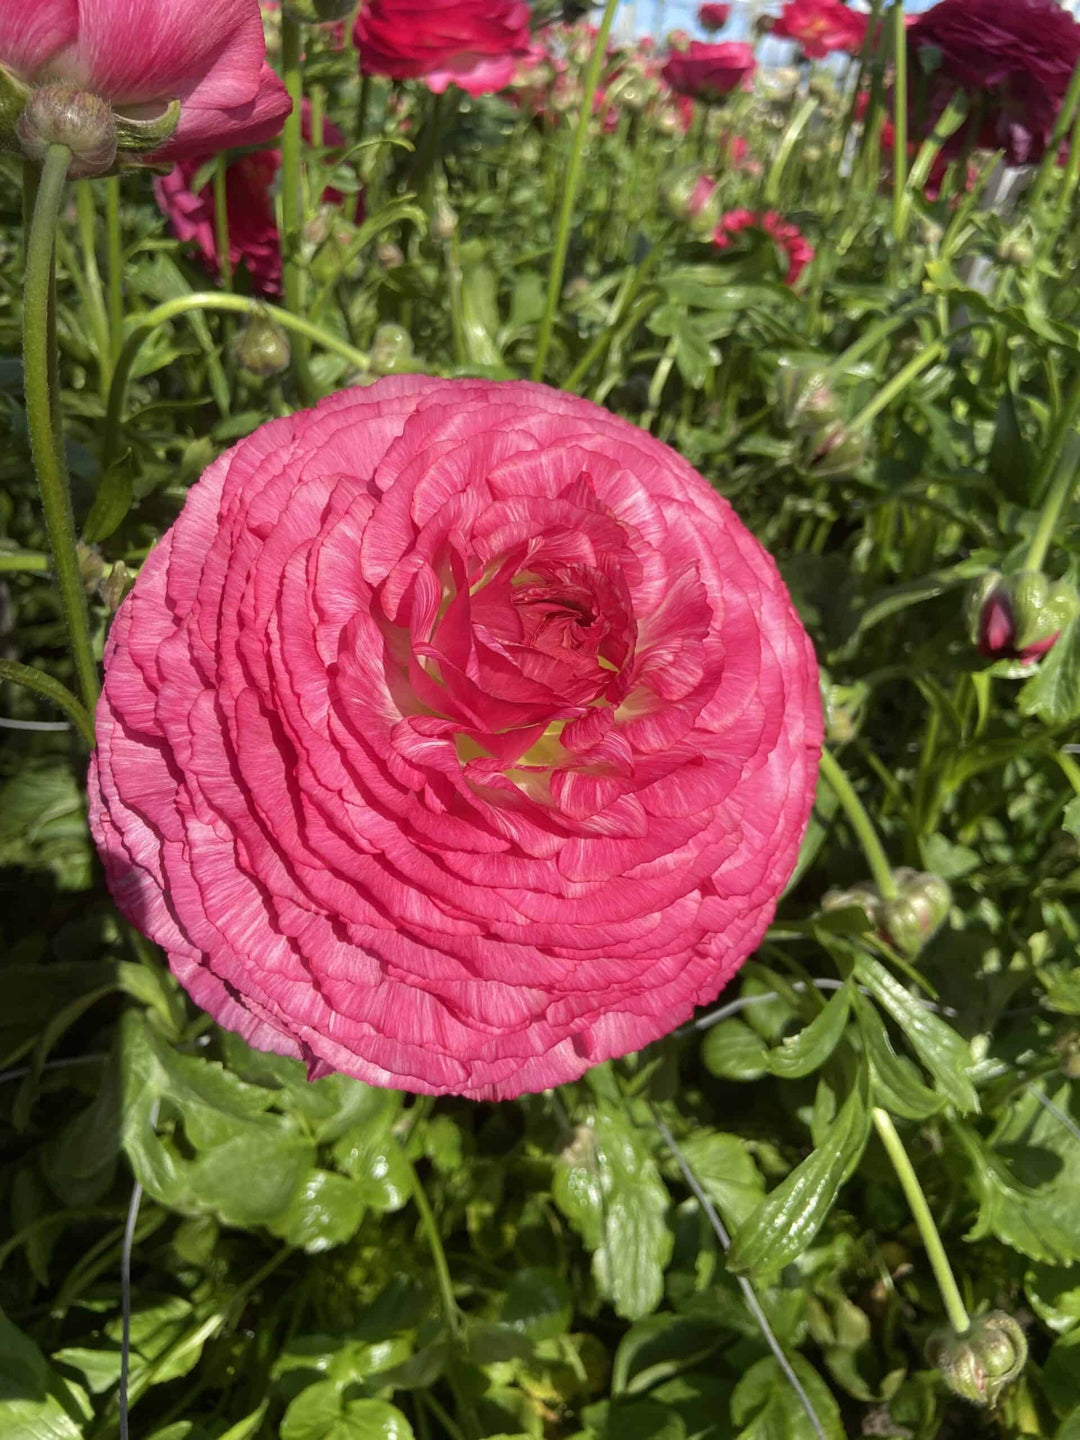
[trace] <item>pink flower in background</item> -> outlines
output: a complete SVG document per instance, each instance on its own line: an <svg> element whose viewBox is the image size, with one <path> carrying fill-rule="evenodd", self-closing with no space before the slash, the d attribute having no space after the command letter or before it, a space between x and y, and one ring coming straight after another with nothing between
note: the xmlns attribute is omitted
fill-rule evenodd
<svg viewBox="0 0 1080 1440"><path fill-rule="evenodd" d="M226 174L226 205L228 218L230 261L234 271L242 265L248 271L255 292L272 297L281 294L281 257L272 186L282 159L279 149L268 149L238 155L229 163ZM219 272L212 177L196 193L191 187L196 175L205 166L205 156L179 161L168 175L154 179L154 192L158 205L167 216L178 239L195 245L207 270L216 276ZM333 123L324 122L324 140L327 146L344 147L346 137ZM310 103L305 101L302 120L304 140L311 142ZM340 192L328 187L322 194L323 203L336 204L344 200ZM355 220L363 219L363 200L358 198Z"/></svg>
<svg viewBox="0 0 1080 1440"><path fill-rule="evenodd" d="M519 60L530 53L529 8L520 0L408 0L365 0L356 19L354 35L363 72L399 80L419 77L434 93L442 93L451 82L474 96L496 92L510 83Z"/></svg>
<svg viewBox="0 0 1080 1440"><path fill-rule="evenodd" d="M703 29L710 33L722 30L727 23L730 15L730 5L721 3L707 3L700 5L698 11L698 20Z"/></svg>
<svg viewBox="0 0 1080 1440"><path fill-rule="evenodd" d="M752 46L741 42L714 44L691 41L686 49L671 52L662 70L663 77L676 93L707 103L722 98L735 89L749 87L756 63Z"/></svg>
<svg viewBox="0 0 1080 1440"><path fill-rule="evenodd" d="M772 211L758 213L743 209L729 211L720 220L713 237L716 248L725 249L730 246L730 237L748 229L759 230L770 238L784 258L787 269L784 278L786 285L794 285L805 267L814 257L813 247L806 241L796 226Z"/></svg>
<svg viewBox="0 0 1080 1440"><path fill-rule="evenodd" d="M135 118L157 118L174 98L181 101L181 117L176 131L152 158L176 159L228 147L257 144L277 134L291 106L284 86L267 64L258 0L122 0L0 0L0 61L26 81L63 80L97 94Z"/></svg>
<svg viewBox="0 0 1080 1440"><path fill-rule="evenodd" d="M780 17L773 22L771 32L774 37L797 41L808 59L821 59L833 52L857 53L861 50L867 30L868 16L853 10L839 0L787 0Z"/></svg>
<svg viewBox="0 0 1080 1440"><path fill-rule="evenodd" d="M149 556L109 635L90 784L92 827L120 910L167 950L173 970L195 1001L255 1046L306 1059L312 1078L336 1069L378 1085L494 1099L550 1087L665 1034L723 987L761 938L793 866L814 796L822 723L815 656L772 560L706 482L669 447L589 402L536 385L400 375L329 397L316 408L265 425L217 460L189 493L182 516Z"/></svg>

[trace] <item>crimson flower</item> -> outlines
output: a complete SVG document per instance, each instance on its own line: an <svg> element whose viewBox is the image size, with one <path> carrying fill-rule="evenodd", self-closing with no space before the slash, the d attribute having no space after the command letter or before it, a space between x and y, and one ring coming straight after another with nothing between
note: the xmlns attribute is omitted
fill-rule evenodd
<svg viewBox="0 0 1080 1440"><path fill-rule="evenodd" d="M257 0L115 0L0 0L0 62L27 83L60 80L97 94L130 118L148 120L162 115L175 98L181 102L180 122L169 140L150 159L175 159L225 148L259 143L278 133L291 105L283 84L265 62L265 43Z"/></svg>
<svg viewBox="0 0 1080 1440"><path fill-rule="evenodd" d="M726 25L730 15L730 5L725 3L704 3L699 6L698 13L698 20L703 29L711 33L721 30Z"/></svg>
<svg viewBox="0 0 1080 1440"><path fill-rule="evenodd" d="M676 93L706 103L720 99L737 88L749 88L756 63L752 46L742 42L727 42L713 45L691 40L686 48L671 52L662 71L663 78Z"/></svg>
<svg viewBox="0 0 1080 1440"><path fill-rule="evenodd" d="M806 57L819 60L834 51L857 52L862 48L868 23L868 16L853 10L839 0L787 0L780 17L772 23L771 32L774 37L790 39L799 43Z"/></svg>
<svg viewBox="0 0 1080 1440"><path fill-rule="evenodd" d="M419 77L430 90L441 95L452 82L473 96L499 91L511 81L519 60L530 53L529 8L522 0L421 0L365 0L356 19L354 35L363 72L399 80Z"/></svg>
<svg viewBox="0 0 1080 1440"><path fill-rule="evenodd" d="M232 159L226 171L226 204L229 233L230 263L233 271L244 265L258 294L277 297L281 292L281 252L272 189L281 161L281 152L276 148L243 153ZM211 178L196 192L191 188L196 175L205 165L205 156L180 160L167 175L154 179L154 194L160 209L168 216L173 232L182 242L195 244L205 268L215 276L220 270L216 233L213 183ZM344 147L345 135L331 122L324 122L324 140L329 147ZM304 140L311 142L310 102L305 100L302 124ZM340 192L328 186L320 197L325 204L339 204L344 199ZM357 200L356 222L363 218L363 197Z"/></svg>
<svg viewBox="0 0 1080 1440"><path fill-rule="evenodd" d="M790 286L794 285L805 267L814 257L814 250L794 224L785 220L773 211L760 213L738 208L721 217L713 236L713 244L722 250L729 247L731 237L746 229L756 229L769 237L782 255L786 266L785 283Z"/></svg>
<svg viewBox="0 0 1080 1440"><path fill-rule="evenodd" d="M943 0L916 18L907 31L913 95L921 73L929 72L930 86L923 117L913 116L915 128L928 134L957 88L973 98L971 118L946 142L946 155L960 154L971 143L989 149L1003 148L1009 164L1038 163L1047 148L1073 72L1080 58L1080 24L1055 0Z"/></svg>
<svg viewBox="0 0 1080 1440"><path fill-rule="evenodd" d="M190 491L181 517L150 554L109 635L89 785L92 829L120 910L166 949L172 969L194 1000L256 1047L304 1058L312 1078L337 1070L375 1084L496 1099L553 1086L663 1035L720 990L762 938L794 863L814 798L822 722L815 656L772 560L707 483L669 447L590 402L536 385L406 375L329 396L317 408L266 424L218 459Z"/></svg>

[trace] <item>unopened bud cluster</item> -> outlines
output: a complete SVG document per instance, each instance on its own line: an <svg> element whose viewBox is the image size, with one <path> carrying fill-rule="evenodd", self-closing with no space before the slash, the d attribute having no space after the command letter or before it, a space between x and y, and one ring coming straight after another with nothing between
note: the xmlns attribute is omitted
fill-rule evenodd
<svg viewBox="0 0 1080 1440"><path fill-rule="evenodd" d="M857 906L861 907L880 936L899 953L910 959L918 955L947 918L951 904L951 891L946 881L939 876L902 866L894 872L898 893L893 899L885 899L875 885L868 883L828 891L821 902L823 911Z"/></svg>

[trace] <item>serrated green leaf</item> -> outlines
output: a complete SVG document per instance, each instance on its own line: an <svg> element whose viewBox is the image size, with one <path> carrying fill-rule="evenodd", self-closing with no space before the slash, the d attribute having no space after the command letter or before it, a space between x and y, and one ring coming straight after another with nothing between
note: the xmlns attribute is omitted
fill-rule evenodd
<svg viewBox="0 0 1080 1440"><path fill-rule="evenodd" d="M927 1068L933 1075L942 1092L961 1113L978 1112L978 1097L967 1073L974 1065L970 1049L963 1038L925 1004L906 990L879 962L866 955L860 955L856 965L855 978L869 989L873 997L890 1014Z"/></svg>
<svg viewBox="0 0 1080 1440"><path fill-rule="evenodd" d="M776 1187L737 1229L728 1258L728 1268L736 1272L772 1273L782 1268L806 1249L826 1219L839 1190L856 1165L866 1143L870 1128L870 1114L861 1090L853 1088L815 1150Z"/></svg>
<svg viewBox="0 0 1080 1440"><path fill-rule="evenodd" d="M414 1440L414 1433L408 1420L399 1409L385 1401L376 1399L345 1399L341 1391L333 1382L327 1381L310 1386L292 1401L281 1422L280 1440Z"/></svg>

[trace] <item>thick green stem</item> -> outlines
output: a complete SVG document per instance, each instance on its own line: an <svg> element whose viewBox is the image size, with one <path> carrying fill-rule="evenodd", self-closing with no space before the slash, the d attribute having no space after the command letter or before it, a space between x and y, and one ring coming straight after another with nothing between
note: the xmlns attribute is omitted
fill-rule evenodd
<svg viewBox="0 0 1080 1440"><path fill-rule="evenodd" d="M282 76L292 102L292 109L285 122L281 140L282 265L285 309L298 318L305 313L305 276L300 257L301 229L303 206L301 161L303 80L301 54L301 24L282 11ZM313 401L315 392L309 368L309 352L304 336L300 336L292 346L292 371L299 391L305 402Z"/></svg>
<svg viewBox="0 0 1080 1440"><path fill-rule="evenodd" d="M843 770L827 748L822 749L819 772L836 796L861 847L880 895L886 900L897 899L899 892L890 864L869 816Z"/></svg>
<svg viewBox="0 0 1080 1440"><path fill-rule="evenodd" d="M26 573L46 573L49 568L49 556L43 553L28 551L0 551L0 574L21 572Z"/></svg>
<svg viewBox="0 0 1080 1440"><path fill-rule="evenodd" d="M953 135L963 122L968 112L967 98L959 91L952 99L937 123L933 132L923 143L909 172L902 197L898 216L894 215L895 238L902 241L906 235L914 195L922 191L945 141Z"/></svg>
<svg viewBox="0 0 1080 1440"><path fill-rule="evenodd" d="M28 688L58 706L63 710L91 747L95 744L94 727L90 714L77 698L60 682L47 673L11 660L0 658L0 682L6 681Z"/></svg>
<svg viewBox="0 0 1080 1440"><path fill-rule="evenodd" d="M214 174L214 201L215 243L218 259L219 282L225 291L232 291L233 276L231 258L231 246L227 199L227 184L228 156L223 150L216 158Z"/></svg>
<svg viewBox="0 0 1080 1440"><path fill-rule="evenodd" d="M593 114L593 101L606 55L607 44L619 0L607 0L599 30L585 75L583 93L569 162L564 182L562 198L557 224L555 245L549 271L547 297L537 342L537 351L532 370L532 380L542 380L549 350L564 277L574 206L579 186L586 141Z"/></svg>
<svg viewBox="0 0 1080 1440"><path fill-rule="evenodd" d="M1080 105L1080 61L1074 69L1064 101L1058 113L1052 136L1041 161L1026 207L1033 215L1042 201L1051 178L1057 169L1057 161L1061 145L1070 130Z"/></svg>
<svg viewBox="0 0 1080 1440"><path fill-rule="evenodd" d="M941 337L928 346L890 379L867 405L847 425L849 432L856 432L865 426L886 407L924 370L944 353L949 343L948 337Z"/></svg>
<svg viewBox="0 0 1080 1440"><path fill-rule="evenodd" d="M119 353L123 337L123 252L120 210L120 179L118 175L105 180L108 308L112 361Z"/></svg>
<svg viewBox="0 0 1080 1440"><path fill-rule="evenodd" d="M894 141L893 156L893 232L896 242L902 240L906 217L904 200L907 175L907 108L908 104L907 83L907 51L904 12L900 0L895 0L892 8L893 30L893 61L894 65L893 104Z"/></svg>
<svg viewBox="0 0 1080 1440"><path fill-rule="evenodd" d="M878 1106L872 1109L873 1122L903 1190L926 1250L950 1324L956 1334L963 1335L970 1327L970 1320L950 1265L946 1251L913 1167L890 1115Z"/></svg>
<svg viewBox="0 0 1080 1440"><path fill-rule="evenodd" d="M1048 437L1036 474L1033 478L1031 489L1034 504L1041 506L1045 501L1065 443L1080 419L1080 367L1072 377Z"/></svg>
<svg viewBox="0 0 1080 1440"><path fill-rule="evenodd" d="M106 466L118 457L123 405L128 379L141 346L157 327L190 311L212 310L244 314L267 313L286 329L347 359L359 370L366 371L370 363L368 355L301 317L249 297L210 292L195 292L163 303L144 315L132 330L118 358L108 399L103 454L103 462Z"/></svg>
<svg viewBox="0 0 1080 1440"><path fill-rule="evenodd" d="M1024 565L1025 569L1035 571L1040 570L1063 510L1074 488L1080 456L1080 437L1074 433L1068 437L1053 482L1044 502L1037 527L1028 550Z"/></svg>
<svg viewBox="0 0 1080 1440"><path fill-rule="evenodd" d="M460 1314L453 1291L452 1279L437 1222L415 1167L409 1162L412 1180L413 1195L435 1271L444 1321L451 1336L457 1338L460 1331Z"/></svg>
<svg viewBox="0 0 1080 1440"><path fill-rule="evenodd" d="M59 396L50 384L55 355L50 335L49 312L55 234L72 152L66 146L50 145L44 161L27 242L24 301L23 346L27 422L51 553L79 688L87 708L92 711L99 693L98 675L90 637L85 595L77 557L75 532L62 445L58 432Z"/></svg>

